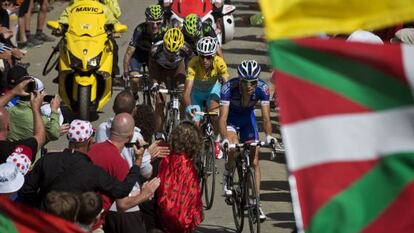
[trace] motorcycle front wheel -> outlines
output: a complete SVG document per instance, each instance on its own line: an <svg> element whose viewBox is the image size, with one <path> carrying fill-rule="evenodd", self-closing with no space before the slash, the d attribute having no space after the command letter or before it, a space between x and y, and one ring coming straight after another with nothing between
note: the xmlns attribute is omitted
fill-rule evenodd
<svg viewBox="0 0 414 233"><path fill-rule="evenodd" d="M89 86L79 86L78 91L78 103L79 109L78 107L80 118L80 119L85 120L90 120L90 99L91 91Z"/></svg>

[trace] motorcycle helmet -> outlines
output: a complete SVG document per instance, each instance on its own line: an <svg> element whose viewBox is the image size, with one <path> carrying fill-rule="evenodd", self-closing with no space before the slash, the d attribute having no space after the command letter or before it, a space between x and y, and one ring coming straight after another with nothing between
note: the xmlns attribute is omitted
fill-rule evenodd
<svg viewBox="0 0 414 233"><path fill-rule="evenodd" d="M245 60L241 62L237 69L239 77L244 80L249 81L253 81L258 79L261 71L261 68L259 64L254 60Z"/></svg>
<svg viewBox="0 0 414 233"><path fill-rule="evenodd" d="M164 11L160 5L153 4L153 5L148 6L145 11L146 19L148 21L156 21L163 20L164 15Z"/></svg>
<svg viewBox="0 0 414 233"><path fill-rule="evenodd" d="M197 51L199 55L204 56L212 56L216 54L217 47L218 47L216 38L215 38L208 36L209 37L204 37L197 42Z"/></svg>
<svg viewBox="0 0 414 233"><path fill-rule="evenodd" d="M184 36L180 29L178 28L170 28L172 29L168 29L163 38L164 46L166 50L172 53L175 53L179 51L184 45Z"/></svg>
<svg viewBox="0 0 414 233"><path fill-rule="evenodd" d="M202 26L202 22L200 18L195 14L189 14L189 15L185 17L183 24L184 33L185 33L191 37L197 37L201 34Z"/></svg>

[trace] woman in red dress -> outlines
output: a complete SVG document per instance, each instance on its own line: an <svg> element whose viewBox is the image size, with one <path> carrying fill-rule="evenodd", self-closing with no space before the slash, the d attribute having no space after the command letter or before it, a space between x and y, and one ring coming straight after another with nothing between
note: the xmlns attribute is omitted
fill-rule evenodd
<svg viewBox="0 0 414 233"><path fill-rule="evenodd" d="M157 190L157 194L158 218L165 233L190 233L201 223L202 219L203 204L201 198L201 191L197 171L195 166L195 162L199 154L202 142L201 132L198 127L191 122L183 122L173 130L170 138L171 154L162 160L159 166L158 176L161 180L161 184Z"/></svg>

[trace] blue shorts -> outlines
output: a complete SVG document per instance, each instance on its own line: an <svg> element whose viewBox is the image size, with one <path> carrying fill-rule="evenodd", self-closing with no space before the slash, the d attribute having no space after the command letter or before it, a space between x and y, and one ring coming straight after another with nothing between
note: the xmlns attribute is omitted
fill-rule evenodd
<svg viewBox="0 0 414 233"><path fill-rule="evenodd" d="M134 56L131 57L129 65L129 72L142 72L143 63L148 64L148 56L149 56L148 52L142 51L135 51L135 52Z"/></svg>
<svg viewBox="0 0 414 233"><path fill-rule="evenodd" d="M192 89L191 96L191 104L194 105L198 105L202 110L203 105L203 101L206 100L207 108L209 108L211 100L214 100L218 102L220 101L221 84L218 82L216 82L213 87L209 90L205 91L201 91L194 88Z"/></svg>
<svg viewBox="0 0 414 233"><path fill-rule="evenodd" d="M249 114L243 114L243 115L235 113L229 112L229 114L227 120L227 130L230 131L235 132L239 131L240 135L240 142L243 143L247 141L255 141L259 140L258 130L255 117L254 111L250 111L252 112Z"/></svg>

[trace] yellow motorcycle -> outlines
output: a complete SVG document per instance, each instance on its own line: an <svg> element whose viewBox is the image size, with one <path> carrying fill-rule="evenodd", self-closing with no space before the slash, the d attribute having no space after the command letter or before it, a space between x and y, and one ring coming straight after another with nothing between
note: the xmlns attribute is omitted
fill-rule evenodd
<svg viewBox="0 0 414 233"><path fill-rule="evenodd" d="M67 24L63 24L58 21L48 21L47 26L53 30L54 34L61 34L63 37L52 53L51 58L54 52L60 56L55 63L57 65L59 74L58 78L59 90L59 95L67 106L74 112L78 112L81 119L90 120L91 114L95 114L102 109L110 99L112 94L112 83L113 49L112 37L114 33L121 33L127 31L127 26L117 23L110 25L107 24L106 14L104 12L105 6L97 1L86 0L76 2L65 11L67 14ZM50 58L44 69L50 72L51 68L47 68L50 62Z"/></svg>

